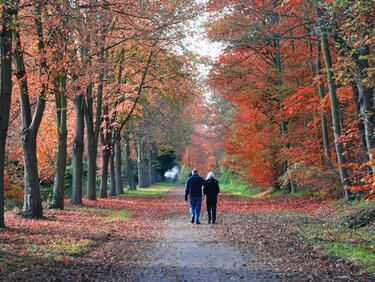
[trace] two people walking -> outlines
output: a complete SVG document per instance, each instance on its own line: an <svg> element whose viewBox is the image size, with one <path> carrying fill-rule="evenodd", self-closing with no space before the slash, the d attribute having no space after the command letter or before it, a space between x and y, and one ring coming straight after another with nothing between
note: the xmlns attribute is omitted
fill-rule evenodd
<svg viewBox="0 0 375 282"><path fill-rule="evenodd" d="M200 224L199 218L200 216L202 200L202 186L203 188L203 192L206 204L208 219L208 223L216 223L216 214L217 196L220 191L219 187L218 182L214 177L214 172L209 172L206 179L204 179L198 174L198 170L194 169L191 176L187 180L185 186L185 201L190 200L190 205L191 223Z"/></svg>

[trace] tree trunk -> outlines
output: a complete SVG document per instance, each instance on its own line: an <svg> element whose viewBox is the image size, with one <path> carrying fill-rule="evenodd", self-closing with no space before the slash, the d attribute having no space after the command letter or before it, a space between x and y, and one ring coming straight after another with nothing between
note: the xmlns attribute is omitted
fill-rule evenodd
<svg viewBox="0 0 375 282"><path fill-rule="evenodd" d="M366 161L370 160L369 156L367 153L367 146L365 130L364 121L361 117L361 107L359 101L359 95L358 84L354 82L351 83L351 84L353 92L353 101L355 105L358 122L359 135L361 142L362 156L363 154L362 161L362 162L366 162Z"/></svg>
<svg viewBox="0 0 375 282"><path fill-rule="evenodd" d="M33 118L31 116L31 107L29 99L29 95L25 67L18 26L15 27L14 36L15 44L14 57L15 73L18 81L19 87L21 105L23 129L21 135L23 149L25 180L24 206L22 215L23 217L38 218L43 216L42 204L41 203L39 182L37 156L37 141L36 143L37 133L44 113L45 105L46 85L42 82L41 90L37 97L37 104ZM44 68L45 70L44 46L42 24L40 20L42 7L38 4L35 8L36 17L35 20L35 26L38 38L38 52L40 56L40 61L38 67L38 75L40 76ZM18 19L16 14L15 19L16 26L18 25Z"/></svg>
<svg viewBox="0 0 375 282"><path fill-rule="evenodd" d="M110 149L103 146L102 153L102 173L101 178L100 197L103 198L107 198L107 189L108 175L109 161Z"/></svg>
<svg viewBox="0 0 375 282"><path fill-rule="evenodd" d="M24 128L22 132L22 141L24 156L25 183L24 203L23 212L23 217L37 218L43 216L43 212L41 203L39 183L38 170L37 158L36 149L36 137L28 128Z"/></svg>
<svg viewBox="0 0 375 282"><path fill-rule="evenodd" d="M93 93L92 92L93 84L91 83L88 87L86 93L86 102L85 113L87 140L87 156L88 168L87 191L87 198L92 200L96 200L96 166L99 136L101 123L102 123L102 104L103 92L104 74L102 68L99 71L99 80L97 92L96 106L95 119L95 123L94 120ZM102 46L100 53L100 61L104 61L104 47ZM102 45L105 39L103 35L101 43Z"/></svg>
<svg viewBox="0 0 375 282"><path fill-rule="evenodd" d="M109 156L110 170L110 189L110 194L111 196L115 196L116 194L116 186L115 171L114 158L114 154L113 149L112 149Z"/></svg>
<svg viewBox="0 0 375 282"><path fill-rule="evenodd" d="M96 171L97 147L95 143L95 136L93 118L92 83L87 87L86 94L85 114L86 128L86 134L87 144L86 142L87 150L87 188L86 197L91 200L96 200Z"/></svg>
<svg viewBox="0 0 375 282"><path fill-rule="evenodd" d="M338 162L341 181L343 185L344 195L346 200L349 200L350 196L350 193L347 188L351 185L348 178L348 173L345 166L346 162L342 145L337 141L341 134L340 115L340 107L338 99L336 93L336 86L334 81L334 77L332 69L332 61L330 48L327 35L326 28L322 20L320 8L316 0L314 0L314 6L317 19L317 23L321 36L321 43L322 49L327 71L327 78L331 101L331 110L333 125L334 136L334 140L337 157Z"/></svg>
<svg viewBox="0 0 375 282"><path fill-rule="evenodd" d="M103 107L103 119L105 122L105 127L100 128L100 136L102 147L102 172L101 176L100 197L102 198L106 198L107 196L108 177L109 169L109 157L111 149L111 139L110 124L108 114L109 108L108 110L108 105L107 105Z"/></svg>
<svg viewBox="0 0 375 282"><path fill-rule="evenodd" d="M57 156L56 163L53 195L52 208L57 209L64 209L64 184L66 167L67 151L67 109L66 90L66 77L63 73L58 79L55 91L56 112L58 132L58 139Z"/></svg>
<svg viewBox="0 0 375 282"><path fill-rule="evenodd" d="M5 228L4 215L4 194L5 190L4 183L5 161L5 151L7 134L9 123L9 116L11 104L12 84L12 32L11 28L12 18L12 10L7 8L3 3L2 12L2 27L0 47L0 57L1 61L0 72L1 70L0 79L1 79L0 84L0 228Z"/></svg>
<svg viewBox="0 0 375 282"><path fill-rule="evenodd" d="M133 173L133 169L130 157L130 145L128 133L124 135L125 145L125 170L130 191L131 190L136 190L136 187L134 178Z"/></svg>
<svg viewBox="0 0 375 282"><path fill-rule="evenodd" d="M148 157L149 155L148 162L148 168L149 184L151 185L155 183L155 160L153 151L151 146L151 149L150 147L149 152Z"/></svg>
<svg viewBox="0 0 375 282"><path fill-rule="evenodd" d="M321 125L322 135L323 147L327 164L330 168L334 168L331 162L331 156L330 154L328 132L327 119L322 109L320 113L321 117ZM317 43L316 65L316 75L319 76L321 75L321 63L320 58L321 48L319 40ZM320 83L318 87L319 94L321 101L325 96L325 92L323 84Z"/></svg>
<svg viewBox="0 0 375 282"><path fill-rule="evenodd" d="M145 188L149 186L148 183L148 170L146 161L145 150L145 143L141 136L140 138L139 136L138 149L138 184L139 188Z"/></svg>
<svg viewBox="0 0 375 282"><path fill-rule="evenodd" d="M76 114L76 125L74 142L73 149L73 176L72 195L71 204L76 205L83 204L82 199L82 187L83 165L84 138L84 109L83 94L74 99L74 102Z"/></svg>
<svg viewBox="0 0 375 282"><path fill-rule="evenodd" d="M123 188L122 179L121 160L121 138L119 134L119 138L116 141L114 145L115 159L115 169L116 189L116 194L122 194L124 193Z"/></svg>
<svg viewBox="0 0 375 282"><path fill-rule="evenodd" d="M370 54L368 45L361 44L358 49L358 57L356 60L356 76L358 91L358 97L360 108L361 117L364 121L364 125L366 144L367 151L370 152L375 146L374 126L375 118L375 113L373 97L373 88L368 87L363 81L369 78L367 70L369 67L369 63L367 58ZM372 153L369 153L369 158L372 159Z"/></svg>
<svg viewBox="0 0 375 282"><path fill-rule="evenodd" d="M276 73L276 84L275 82L277 96L280 112L281 112L283 107L282 102L284 98L283 96L282 83L283 85L282 76L282 64L281 59L280 40L281 36L276 32L273 36L273 42L275 50L274 57L274 61ZM273 13L273 23L276 27L279 23L279 15L277 9L278 5L279 5L278 1L272 1L274 10ZM282 171L280 176L285 174L288 170L288 161L284 160L281 165L281 169L276 169L275 173ZM285 136L287 133L287 122L281 120L280 126L280 130L281 136ZM285 189L289 189L290 184L286 185ZM285 147L285 144L282 145Z"/></svg>

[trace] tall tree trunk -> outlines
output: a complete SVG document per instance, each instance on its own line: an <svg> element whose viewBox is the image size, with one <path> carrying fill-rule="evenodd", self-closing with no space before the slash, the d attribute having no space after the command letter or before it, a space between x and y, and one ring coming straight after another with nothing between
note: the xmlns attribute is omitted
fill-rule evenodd
<svg viewBox="0 0 375 282"><path fill-rule="evenodd" d="M342 146L338 140L341 134L340 113L340 107L338 99L336 93L336 86L334 81L334 77L332 69L332 62L331 53L326 30L325 24L322 19L321 11L317 0L314 0L314 4L315 12L317 18L317 22L319 30L321 37L321 44L326 67L327 71L327 76L328 86L330 94L331 104L331 110L333 125L334 136L334 140L337 157L338 162L341 181L343 185L344 195L346 200L349 200L350 196L350 193L347 188L350 186L347 170L345 166L346 162Z"/></svg>
<svg viewBox="0 0 375 282"><path fill-rule="evenodd" d="M29 99L29 95L24 60L20 40L19 28L17 26L14 32L15 46L14 55L15 73L18 80L21 104L23 129L21 135L24 159L25 183L24 204L22 216L34 218L42 217L43 213L40 194L37 155L37 142L36 142L38 130L44 113L45 105L46 85L42 82L41 90L38 94L37 99L37 104L33 118L31 116L31 107ZM43 28L42 30L41 14L42 8L39 3L34 7L36 15L35 20L35 24L38 40L38 52L40 56L40 60L38 63L38 75L41 76L42 70L46 68L44 53ZM18 24L17 14L15 18L15 23Z"/></svg>
<svg viewBox="0 0 375 282"><path fill-rule="evenodd" d="M56 111L58 138L57 156L56 163L53 195L52 208L57 209L64 209L64 184L66 167L67 153L67 115L66 82L66 75L64 74L57 79L55 93Z"/></svg>
<svg viewBox="0 0 375 282"><path fill-rule="evenodd" d="M76 124L74 141L73 150L73 176L72 195L71 204L77 205L82 203L82 187L83 165L84 138L84 106L83 95L75 97L74 102L76 114Z"/></svg>
<svg viewBox="0 0 375 282"><path fill-rule="evenodd" d="M121 138L119 134L119 137L116 141L114 145L115 159L115 169L116 189L116 194L122 194L124 193L123 188L122 178L121 161Z"/></svg>
<svg viewBox="0 0 375 282"><path fill-rule="evenodd" d="M128 134L124 134L125 148L125 170L130 191L131 190L136 190L136 187L134 178L133 173L133 169L130 157L130 145L129 136Z"/></svg>
<svg viewBox="0 0 375 282"><path fill-rule="evenodd" d="M321 125L322 135L323 147L327 164L330 168L334 168L331 162L331 156L330 154L328 132L327 119L322 109L320 113L321 117ZM321 75L321 63L320 59L321 47L319 40L317 43L316 65L316 75L319 76ZM325 92L324 87L322 83L319 83L318 89L320 98L322 100L325 96Z"/></svg>
<svg viewBox="0 0 375 282"><path fill-rule="evenodd" d="M107 198L107 188L109 163L110 151L110 149L103 146L102 153L102 173L101 177L100 196L102 198Z"/></svg>
<svg viewBox="0 0 375 282"><path fill-rule="evenodd" d="M138 184L139 188L145 188L149 186L148 183L148 173L146 160L145 151L145 143L142 137L139 137L138 140Z"/></svg>
<svg viewBox="0 0 375 282"><path fill-rule="evenodd" d="M102 109L104 74L103 70L100 68L98 78L99 82L98 84L96 104L95 121L94 120L93 95L92 90L93 87L92 82L88 87L86 93L86 108L85 113L87 140L87 154L88 168L87 191L87 198L92 200L96 200L96 165L100 128L102 121ZM102 46L100 53L100 61L103 62L104 60L104 46ZM103 36L99 44L104 44L105 36Z"/></svg>
<svg viewBox="0 0 375 282"><path fill-rule="evenodd" d="M359 101L359 95L358 84L354 82L351 83L353 94L353 101L355 105L358 122L359 135L361 142L362 155L364 156L362 158L363 162L364 162L369 160L369 156L367 153L367 146L365 130L364 121L361 117L361 107Z"/></svg>
<svg viewBox="0 0 375 282"><path fill-rule="evenodd" d="M113 147L112 149L109 156L110 170L110 194L111 196L115 196L116 194L116 184L115 169L114 160L114 156Z"/></svg>
<svg viewBox="0 0 375 282"><path fill-rule="evenodd" d="M102 198L106 198L107 196L107 188L109 168L109 158L111 147L111 134L109 130L108 106L106 105L103 109L103 118L105 122L106 127L101 129L100 137L102 146L102 171L101 176L100 197Z"/></svg>
<svg viewBox="0 0 375 282"><path fill-rule="evenodd" d="M5 159L5 151L7 134L9 122L9 117L11 104L12 84L12 30L11 31L12 23L12 15L14 12L11 5L9 8L5 2L2 7L2 28L0 46L0 58L1 62L0 71L0 112L0 228L5 228L4 215L4 194L5 190L4 183Z"/></svg>
<svg viewBox="0 0 375 282"><path fill-rule="evenodd" d="M152 145L148 151L149 151L148 157L149 155L148 162L148 166L149 184L151 185L155 183L155 158L153 150L153 146Z"/></svg>
<svg viewBox="0 0 375 282"><path fill-rule="evenodd" d="M276 90L280 111L282 110L282 104L284 97L283 98L282 81L282 64L281 60L280 39L280 34L276 33L273 36L273 41L275 50L274 59L275 66L276 72ZM273 13L273 23L276 27L279 23L279 15L277 9L278 5L279 5L278 1L272 1L274 10ZM281 136L285 136L287 133L287 122L281 120L280 127ZM281 175L285 174L288 170L288 161L284 160L282 163ZM288 193L290 189L290 185L288 180L288 184L284 187ZM276 173L280 170L278 169L274 172Z"/></svg>
<svg viewBox="0 0 375 282"><path fill-rule="evenodd" d="M375 146L374 126L375 118L374 100L373 93L373 88L366 85L363 81L369 78L367 70L369 66L368 58L370 53L369 46L362 44L357 49L358 56L355 61L356 61L356 78L358 90L358 100L360 107L361 119L362 117L364 121L364 125L366 144L367 151L370 152L369 157L371 160L372 156L371 150L373 150Z"/></svg>
<svg viewBox="0 0 375 282"><path fill-rule="evenodd" d="M97 165L96 167L97 153L97 144L95 141L95 135L93 118L93 114L94 110L93 111L92 83L87 87L86 94L86 101L84 113L85 113L87 144L86 142L87 150L87 188L86 197L91 200L96 200L96 171Z"/></svg>
<svg viewBox="0 0 375 282"><path fill-rule="evenodd" d="M150 172L149 165L149 147L148 149L147 144L144 144L144 149L143 156L144 156L143 163L143 172L142 170L144 180L145 182L145 187L149 187L151 185L150 183L149 170Z"/></svg>

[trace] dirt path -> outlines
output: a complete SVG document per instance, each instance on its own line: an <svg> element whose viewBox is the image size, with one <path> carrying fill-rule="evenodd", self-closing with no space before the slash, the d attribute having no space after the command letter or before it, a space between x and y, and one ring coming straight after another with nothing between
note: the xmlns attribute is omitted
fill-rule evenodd
<svg viewBox="0 0 375 282"><path fill-rule="evenodd" d="M188 204L185 204L183 208L186 212L182 215L171 215L167 218L161 219L163 227L163 231L160 237L155 243L147 255L144 261L139 261L137 267L137 281L275 281L279 280L276 274L266 270L266 267L254 256L247 255L246 259L240 251L229 245L223 242L217 234L216 230L225 223L219 219L217 224L213 225L207 224L204 206L202 206L201 226L189 223ZM181 202L183 198L183 187L179 186L163 197L173 198L177 201Z"/></svg>

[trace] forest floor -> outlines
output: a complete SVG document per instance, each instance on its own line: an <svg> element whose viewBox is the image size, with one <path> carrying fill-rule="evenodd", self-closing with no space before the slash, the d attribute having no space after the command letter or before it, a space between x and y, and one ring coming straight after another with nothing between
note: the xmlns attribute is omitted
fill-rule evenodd
<svg viewBox="0 0 375 282"><path fill-rule="evenodd" d="M367 266L357 261L342 259L328 255L325 249L334 235L334 222L337 215L337 207L308 198L277 197L266 200L236 197L226 194L219 195L217 224L207 224L203 203L202 210L201 225L191 224L187 203L183 201L183 186L177 186L168 193L152 195L135 195L129 194L96 201L84 200L84 206L75 207L68 205L64 211L45 210L46 219L40 220L23 219L16 216L16 212L6 212L7 229L0 231L0 280L45 281L52 280L75 281L217 281L357 281L375 281L374 277L362 270ZM353 244L361 244L369 249L368 242L360 242L360 238L354 238ZM316 228L321 228L322 235L317 242ZM332 218L332 224L328 225L326 218Z"/></svg>

